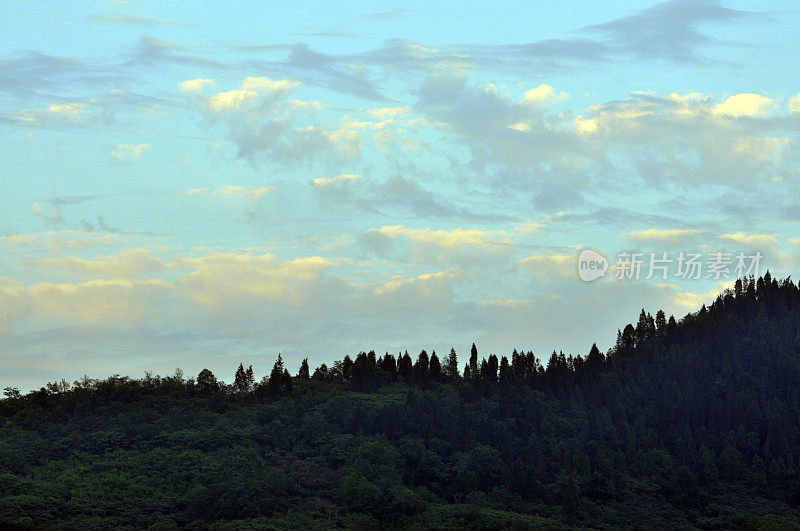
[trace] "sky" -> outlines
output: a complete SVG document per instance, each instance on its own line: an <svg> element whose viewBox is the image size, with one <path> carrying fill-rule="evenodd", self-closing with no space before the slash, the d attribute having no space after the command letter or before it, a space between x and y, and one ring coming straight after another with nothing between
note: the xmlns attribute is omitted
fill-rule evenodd
<svg viewBox="0 0 800 531"><path fill-rule="evenodd" d="M781 279L796 272L800 247L798 132L800 128L800 15L795 1L533 2L417 2L277 3L254 10L252 2L58 2L1 0L0 7L0 385L28 390L56 380L183 371L191 377L206 367L229 382L240 361L267 375L279 352L293 373L307 356L312 367L364 351L458 351L463 362L473 341L482 355L530 349L545 360L554 349L585 356L594 341L605 350L642 309L681 316L712 300L740 274L770 272ZM600 264L597 278L588 279L581 256Z"/></svg>

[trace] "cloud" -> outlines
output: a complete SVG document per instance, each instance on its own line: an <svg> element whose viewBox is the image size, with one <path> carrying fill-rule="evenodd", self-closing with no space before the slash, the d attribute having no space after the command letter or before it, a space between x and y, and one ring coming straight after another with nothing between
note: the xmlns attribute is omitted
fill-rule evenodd
<svg viewBox="0 0 800 531"><path fill-rule="evenodd" d="M781 149L790 143L790 138L783 138L764 137L760 138L743 138L738 140L732 148L732 154L741 156L751 157L757 160L765 161L780 155Z"/></svg>
<svg viewBox="0 0 800 531"><path fill-rule="evenodd" d="M541 254L531 255L518 261L517 265L519 269L541 282L547 282L556 279L571 278L578 279L577 272L578 256L577 252L565 252L561 251L548 254Z"/></svg>
<svg viewBox="0 0 800 531"><path fill-rule="evenodd" d="M66 250L79 250L97 246L110 246L122 243L126 240L117 234L98 234L92 231L70 230L59 230L42 233L20 234L0 237L0 244L7 246L21 248L44 249L55 255Z"/></svg>
<svg viewBox="0 0 800 531"><path fill-rule="evenodd" d="M90 22L111 25L125 25L143 27L154 27L170 25L187 25L178 22L155 18L138 16L129 14L119 13L109 13L107 14L88 14L84 20Z"/></svg>
<svg viewBox="0 0 800 531"><path fill-rule="evenodd" d="M720 235L720 239L738 243L748 247L755 248L765 251L771 250L777 246L777 240L773 235L767 234L752 234L748 235L738 231L737 233L725 234Z"/></svg>
<svg viewBox="0 0 800 531"><path fill-rule="evenodd" d="M683 308L688 311L696 311L702 304L711 304L721 292L726 289L732 289L735 281L724 281L718 283L710 290L704 293L697 293L689 291L682 291L676 294L671 297L672 302L678 306Z"/></svg>
<svg viewBox="0 0 800 531"><path fill-rule="evenodd" d="M151 144L116 144L111 151L111 156L118 161L123 162L130 162L139 159L142 153L147 149L151 148Z"/></svg>
<svg viewBox="0 0 800 531"><path fill-rule="evenodd" d="M287 80L271 80L266 77L247 77L242 82L240 88L225 92L220 92L209 97L207 101L208 108L213 112L219 112L238 111L243 108L246 104L254 102L264 95L273 96L283 94L298 86L299 82Z"/></svg>
<svg viewBox="0 0 800 531"><path fill-rule="evenodd" d="M720 46L728 44L711 37L701 29L702 25L766 20L762 14L723 7L718 0L667 0L623 17L601 24L585 27L584 32L599 34L611 53L622 55L627 55L640 60L662 60L678 63L706 63L710 61L700 50L713 46Z"/></svg>
<svg viewBox="0 0 800 531"><path fill-rule="evenodd" d="M198 258L177 258L170 266L177 269L191 269L190 273L180 279L177 287L181 293L206 310L215 311L226 308L235 308L244 303L252 303L261 301L284 305L297 306L309 301L309 284L317 280L323 272L335 266L335 263L317 256L283 262L279 262L274 255L257 255L241 253L212 253Z"/></svg>
<svg viewBox="0 0 800 531"><path fill-rule="evenodd" d="M521 102L526 105L540 105L549 102L562 100L570 98L567 93L563 92L556 94L551 86L545 84L541 84L537 87L529 90L523 95Z"/></svg>
<svg viewBox="0 0 800 531"><path fill-rule="evenodd" d="M80 90L95 93L99 90L118 88L122 84L130 82L131 78L116 65L67 57L50 55L35 51L26 50L2 57L0 61L0 78L3 82L0 86L0 93L8 95L27 105L38 105L43 101L53 101L53 94L61 94L68 98Z"/></svg>
<svg viewBox="0 0 800 531"><path fill-rule="evenodd" d="M181 82L180 87L182 92L201 92L205 86L212 86L215 84L214 80L206 78L198 78L196 79L188 80Z"/></svg>
<svg viewBox="0 0 800 531"><path fill-rule="evenodd" d="M27 290L32 302L33 311L45 319L53 318L70 322L134 324L147 312L153 309L152 303L154 299L168 289L168 283L155 279L140 280L134 279L115 279L111 280L93 280L80 284L59 284L47 282L32 285Z"/></svg>
<svg viewBox="0 0 800 531"><path fill-rule="evenodd" d="M728 97L724 102L713 107L712 112L716 114L735 118L744 117L761 116L765 114L774 101L766 97L757 94L747 93L743 93Z"/></svg>
<svg viewBox="0 0 800 531"><path fill-rule="evenodd" d="M11 122L17 126L47 129L67 129L88 126L96 120L97 116L87 104L79 102L71 102L67 103L54 103L42 108L24 110L12 115Z"/></svg>
<svg viewBox="0 0 800 531"><path fill-rule="evenodd" d="M34 215L39 216L47 222L54 225L61 225L65 223L65 218L59 205L53 205L53 206L49 214L44 211L40 203L34 201L31 211Z"/></svg>
<svg viewBox="0 0 800 531"><path fill-rule="evenodd" d="M800 113L800 93L788 100L788 108L790 112L796 114Z"/></svg>
<svg viewBox="0 0 800 531"><path fill-rule="evenodd" d="M133 249L110 255L100 255L87 259L72 256L56 258L41 259L36 262L36 267L52 269L65 274L94 279L132 279L166 270L166 264L161 260L153 256L150 250L145 248Z"/></svg>
<svg viewBox="0 0 800 531"><path fill-rule="evenodd" d="M648 229L646 230L629 232L623 235L626 239L644 242L660 242L675 243L685 238L699 233L700 231L696 229Z"/></svg>
<svg viewBox="0 0 800 531"><path fill-rule="evenodd" d="M315 187L329 187L347 183L351 183L361 179L360 175L350 174L341 174L335 177L323 177L315 178L312 182Z"/></svg>
<svg viewBox="0 0 800 531"><path fill-rule="evenodd" d="M369 233L373 236L386 238L392 240L399 238L406 238L415 244L424 245L432 245L447 250L451 250L461 247L468 247L489 248L498 244L507 243L507 237L485 230L471 229L434 230L428 228L422 229L411 229L399 226L384 226L379 229L370 229Z"/></svg>
<svg viewBox="0 0 800 531"><path fill-rule="evenodd" d="M186 46L142 36L127 56L128 60L122 64L128 67L151 67L161 65L173 65L198 67L224 69L225 65L202 57L185 53L190 49Z"/></svg>

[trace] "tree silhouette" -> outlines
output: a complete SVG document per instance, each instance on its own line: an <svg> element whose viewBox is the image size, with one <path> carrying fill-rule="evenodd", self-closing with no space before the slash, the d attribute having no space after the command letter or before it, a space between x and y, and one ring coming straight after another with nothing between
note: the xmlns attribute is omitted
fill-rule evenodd
<svg viewBox="0 0 800 531"><path fill-rule="evenodd" d="M219 390L220 386L218 381L214 374L209 369L205 368L198 375L196 381L196 385L199 391L204 394L210 394Z"/></svg>

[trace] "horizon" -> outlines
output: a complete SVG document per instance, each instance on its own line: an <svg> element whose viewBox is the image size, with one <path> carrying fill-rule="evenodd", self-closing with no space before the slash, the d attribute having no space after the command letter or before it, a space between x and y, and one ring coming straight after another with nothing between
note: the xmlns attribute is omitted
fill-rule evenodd
<svg viewBox="0 0 800 531"><path fill-rule="evenodd" d="M36 389L48 382L111 375L171 374L178 366L191 378L206 367L227 382L241 362L267 374L279 352L293 374L306 356L312 368L362 351L466 353L474 342L482 354L507 355L517 347L544 357L554 350L584 356L594 342L605 353L614 343L616 331L644 311L681 317L711 302L742 273L787 278L800 266L800 157L799 10L785 1L668 0L607 5L571 0L563 5L510 3L505 9L469 2L452 11L445 2L393 2L377 13L372 4L289 6L254 11L245 1L218 7L186 2L3 3L0 15L7 22L0 43L0 388Z"/></svg>

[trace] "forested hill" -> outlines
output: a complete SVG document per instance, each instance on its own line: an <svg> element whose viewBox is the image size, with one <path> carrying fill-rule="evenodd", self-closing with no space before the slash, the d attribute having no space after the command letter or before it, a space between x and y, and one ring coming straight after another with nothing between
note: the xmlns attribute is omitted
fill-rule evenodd
<svg viewBox="0 0 800 531"><path fill-rule="evenodd" d="M621 328L615 346L604 355L594 346L586 356L546 355L544 367L531 351L481 358L476 347L460 362L455 352L395 356L366 353L311 370L306 361L293 376L280 359L259 384L251 368L240 367L232 385L224 384L206 369L194 379L149 376L138 380L122 377L53 384L24 396L9 388L0 406L0 521L36 526L89 529L114 527L153 528L420 527L601 527L800 528L800 289L789 280L777 281L767 276L738 282L710 305L679 320L642 312L636 324Z"/></svg>

